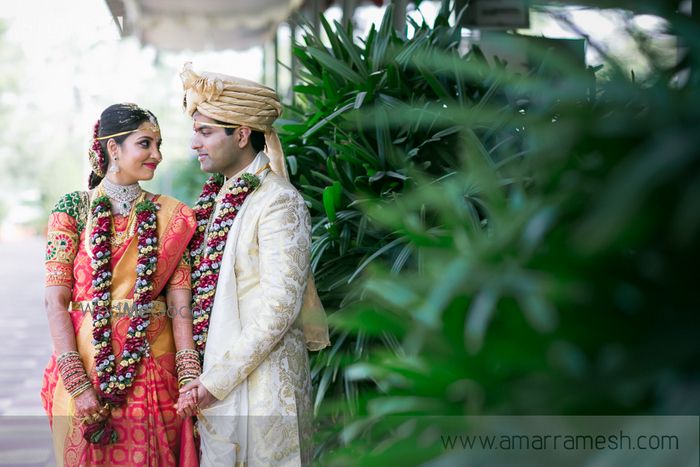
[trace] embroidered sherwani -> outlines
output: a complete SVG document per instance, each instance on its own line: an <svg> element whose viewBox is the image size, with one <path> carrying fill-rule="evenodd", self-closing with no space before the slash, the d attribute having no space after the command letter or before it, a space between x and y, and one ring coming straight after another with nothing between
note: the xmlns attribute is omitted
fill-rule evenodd
<svg viewBox="0 0 700 467"><path fill-rule="evenodd" d="M309 213L301 196L290 183L270 170L263 170L261 185L246 199L229 232L225 248L212 311L201 380L204 385L219 401L200 412L198 425L201 436L201 466L235 466L301 465L310 462L311 406L311 386L307 353L300 315L302 300L307 283L311 239ZM255 174L269 162L262 151L245 171ZM233 181L229 180L222 188L221 197L226 193Z"/></svg>

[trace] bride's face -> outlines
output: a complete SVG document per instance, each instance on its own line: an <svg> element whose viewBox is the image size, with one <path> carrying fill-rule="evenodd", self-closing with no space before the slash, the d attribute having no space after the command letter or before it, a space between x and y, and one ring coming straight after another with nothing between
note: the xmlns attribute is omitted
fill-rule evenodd
<svg viewBox="0 0 700 467"><path fill-rule="evenodd" d="M162 142L160 132L156 126L148 120L139 125L138 130L130 134L120 145L113 140L109 140L107 144L109 155L109 166L116 164L119 169L117 173L108 171L107 176L110 181L123 185L131 184L143 180L149 180L153 178L156 169L162 158L160 151L160 146Z"/></svg>

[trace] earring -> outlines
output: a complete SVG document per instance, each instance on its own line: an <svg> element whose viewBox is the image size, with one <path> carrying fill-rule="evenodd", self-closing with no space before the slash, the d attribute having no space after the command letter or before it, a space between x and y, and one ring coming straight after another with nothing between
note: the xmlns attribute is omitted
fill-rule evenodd
<svg viewBox="0 0 700 467"><path fill-rule="evenodd" d="M110 164L109 171L111 173L118 173L120 170L117 164L117 160L119 160L115 157L113 158L113 162L114 163Z"/></svg>

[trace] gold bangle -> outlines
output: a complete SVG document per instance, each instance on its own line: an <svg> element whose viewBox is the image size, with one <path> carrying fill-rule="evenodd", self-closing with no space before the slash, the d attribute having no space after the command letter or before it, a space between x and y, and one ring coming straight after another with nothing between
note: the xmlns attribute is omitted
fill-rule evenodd
<svg viewBox="0 0 700 467"><path fill-rule="evenodd" d="M183 378L178 381L178 387L179 389L183 387L190 382L195 380L195 378L194 378L186 377L188 378Z"/></svg>
<svg viewBox="0 0 700 467"><path fill-rule="evenodd" d="M74 399L80 395L92 386L91 382L88 379L86 382L79 386L70 393L72 397Z"/></svg>
<svg viewBox="0 0 700 467"><path fill-rule="evenodd" d="M80 358L80 354L76 351L67 351L57 356L56 360L57 364L70 357L73 356Z"/></svg>

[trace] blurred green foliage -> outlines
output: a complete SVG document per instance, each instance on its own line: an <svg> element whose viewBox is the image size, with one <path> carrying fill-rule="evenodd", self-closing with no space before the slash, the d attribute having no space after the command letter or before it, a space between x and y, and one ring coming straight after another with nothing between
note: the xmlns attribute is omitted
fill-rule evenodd
<svg viewBox="0 0 700 467"><path fill-rule="evenodd" d="M189 157L186 159L182 160L169 172L172 179L169 194L191 206L193 206L197 200L207 175L201 171L199 164L198 159L194 157Z"/></svg>
<svg viewBox="0 0 700 467"><path fill-rule="evenodd" d="M542 59L527 73L514 73L505 62L487 60L476 46L461 55L459 30L449 25L447 4L433 25L415 24L415 36L406 42L392 31L390 8L381 26L357 44L351 29L322 22L330 46L309 32L294 51L303 69L296 100L281 128L293 179L300 186L312 210L314 242L311 261L324 302L332 313L333 346L313 357L313 376L318 387L316 405L322 431L319 458L323 463L414 464L444 455L435 443L441 427L393 422L388 415L567 414L697 414L700 408L697 279L700 185L698 61L700 57L700 29L695 18L675 12L678 2L626 2L624 7L665 17L668 31L682 43L675 65L647 57L653 69L641 82L621 63L606 62L606 80L595 83L592 69L578 66L554 51L535 48L527 52ZM605 7L622 6L622 2L606 2Z"/></svg>

